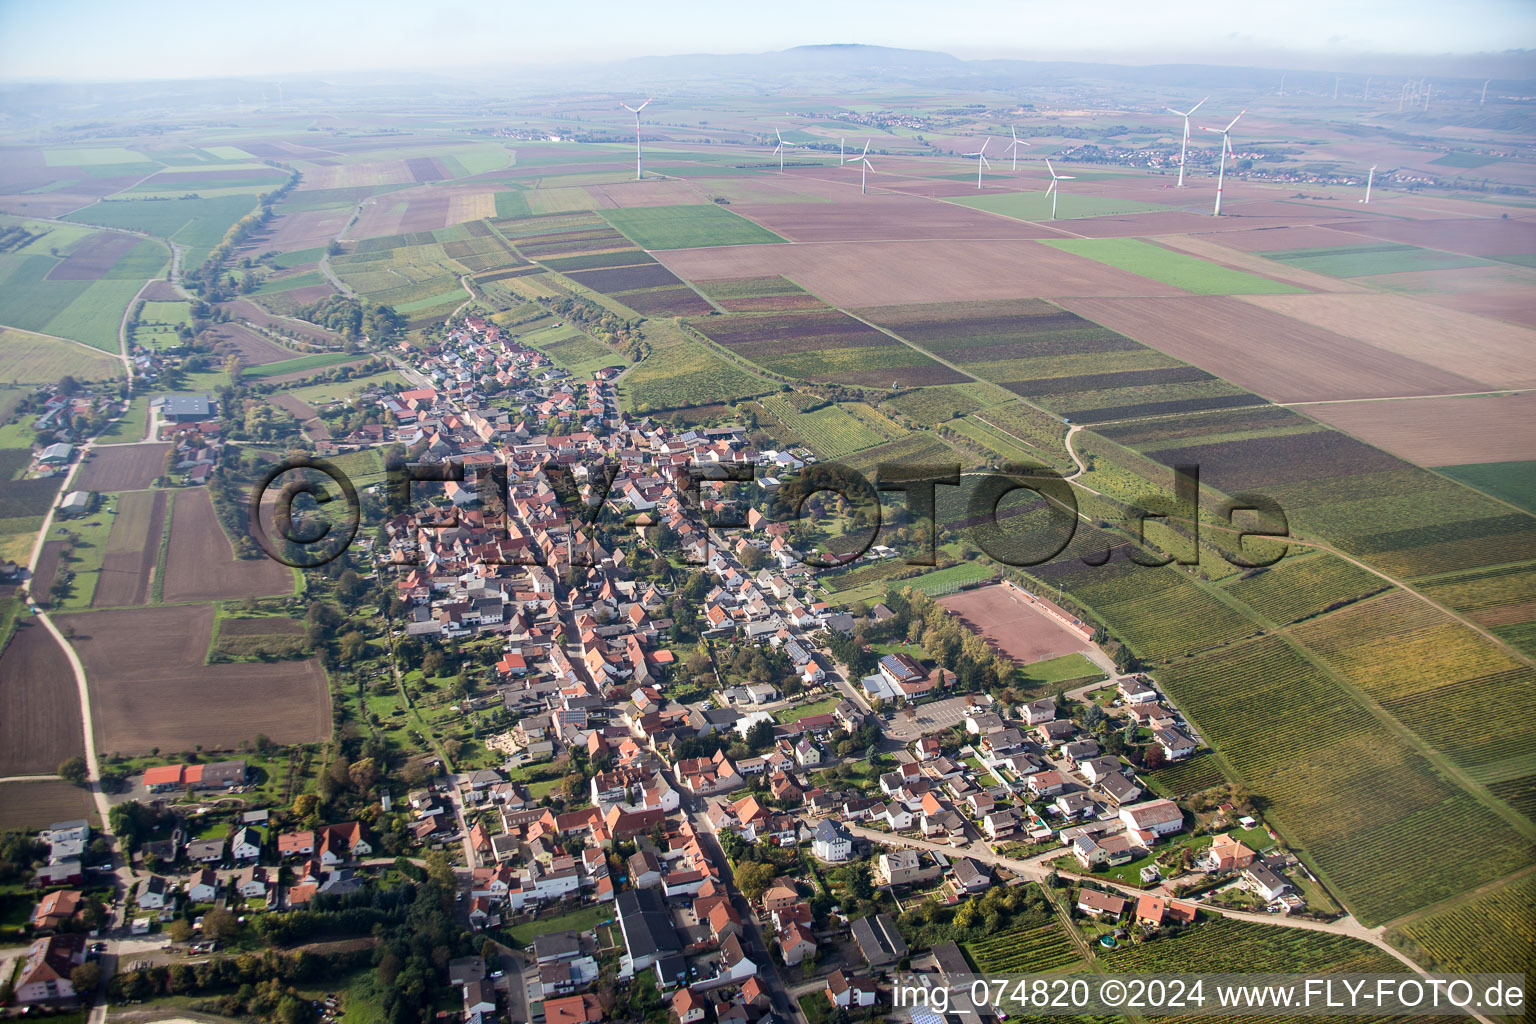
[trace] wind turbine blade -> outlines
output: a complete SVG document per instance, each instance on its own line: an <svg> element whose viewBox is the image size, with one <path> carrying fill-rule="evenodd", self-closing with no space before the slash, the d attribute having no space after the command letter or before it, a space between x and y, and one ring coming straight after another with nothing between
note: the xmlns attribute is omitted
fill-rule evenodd
<svg viewBox="0 0 1536 1024"><path fill-rule="evenodd" d="M1189 113L1192 114L1210 98L1209 96L1204 98L1192 108Z"/></svg>
<svg viewBox="0 0 1536 1024"><path fill-rule="evenodd" d="M783 143L782 136L777 128L775 128L776 137L780 145L784 144Z"/></svg>
<svg viewBox="0 0 1536 1024"><path fill-rule="evenodd" d="M1061 176L1056 180L1075 180L1075 176Z"/></svg>
<svg viewBox="0 0 1536 1024"><path fill-rule="evenodd" d="M1371 172L1373 172L1377 169L1379 165L1373 165L1370 169Z"/></svg>
<svg viewBox="0 0 1536 1024"><path fill-rule="evenodd" d="M1010 130L1012 135L1013 143L1017 145L1019 141L1016 132L1016 126L1011 125Z"/></svg>
<svg viewBox="0 0 1536 1024"><path fill-rule="evenodd" d="M1047 157L1046 161L1048 169L1054 181L1057 176L1048 158Z"/></svg>
<svg viewBox="0 0 1536 1024"><path fill-rule="evenodd" d="M1221 134L1225 135L1225 130L1206 126L1199 126L1200 130Z"/></svg>
<svg viewBox="0 0 1536 1024"><path fill-rule="evenodd" d="M982 166L987 167L985 168L990 169L990 164L984 154L978 154Z"/></svg>
<svg viewBox="0 0 1536 1024"><path fill-rule="evenodd" d="M1045 193L1046 197L1050 195L1056 187L1057 180L1054 176Z"/></svg>
<svg viewBox="0 0 1536 1024"><path fill-rule="evenodd" d="M1166 111L1177 116L1186 117L1189 115L1185 112L1181 112L1174 109L1170 107L1165 107Z"/></svg>
<svg viewBox="0 0 1536 1024"><path fill-rule="evenodd" d="M654 97L649 98L637 108L637 113L645 108L649 103L653 101Z"/></svg>
<svg viewBox="0 0 1536 1024"><path fill-rule="evenodd" d="M863 151L863 155L867 156L869 149L871 141L867 139L866 144Z"/></svg>
<svg viewBox="0 0 1536 1024"><path fill-rule="evenodd" d="M1226 131L1230 131L1231 129L1246 112L1246 107L1227 125Z"/></svg>

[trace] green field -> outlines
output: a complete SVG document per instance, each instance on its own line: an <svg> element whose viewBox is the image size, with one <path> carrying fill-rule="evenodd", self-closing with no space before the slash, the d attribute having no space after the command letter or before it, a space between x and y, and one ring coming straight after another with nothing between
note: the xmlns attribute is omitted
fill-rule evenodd
<svg viewBox="0 0 1536 1024"><path fill-rule="evenodd" d="M144 155L128 149L112 147L61 147L43 149L44 161L49 167L64 166L87 166L138 163L148 160Z"/></svg>
<svg viewBox="0 0 1536 1024"><path fill-rule="evenodd" d="M788 404L782 396L774 395L762 399L760 404L800 437L823 460L836 460L860 450L884 443L889 438L838 405L827 405L810 412L800 412Z"/></svg>
<svg viewBox="0 0 1536 1024"><path fill-rule="evenodd" d="M1172 251L1145 240L1132 238L1048 239L1043 244L1197 294L1211 295L1292 293L1305 291L1297 286L1218 265L1194 256Z"/></svg>
<svg viewBox="0 0 1536 1024"><path fill-rule="evenodd" d="M218 244L232 225L254 209L254 201L249 194L211 198L146 200L116 200L99 202L67 215L64 219L78 222L132 230L172 240L195 249L210 249Z"/></svg>
<svg viewBox="0 0 1536 1024"><path fill-rule="evenodd" d="M1536 461L1516 461L1437 467L1435 471L1517 506L1536 515Z"/></svg>
<svg viewBox="0 0 1536 1024"><path fill-rule="evenodd" d="M0 326L0 382L26 384L52 384L67 374L84 381L113 379L122 376L123 366L119 359L66 342Z"/></svg>
<svg viewBox="0 0 1536 1024"><path fill-rule="evenodd" d="M243 369L242 375L251 378L264 378L303 371L322 368L359 359L358 353L336 352L334 353L319 353Z"/></svg>
<svg viewBox="0 0 1536 1024"><path fill-rule="evenodd" d="M377 374L340 381L315 383L291 389L287 392L310 405L319 406L344 399L362 389L375 386L394 385L404 386L406 382L397 371L389 370Z"/></svg>
<svg viewBox="0 0 1536 1024"><path fill-rule="evenodd" d="M1027 684L1046 684L1090 678L1104 678L1104 672L1083 654L1076 652L1023 666L1020 670L1021 682Z"/></svg>
<svg viewBox="0 0 1536 1024"><path fill-rule="evenodd" d="M1453 269L1490 265L1487 260L1460 254L1403 244L1382 242L1370 244L1262 252L1263 256L1307 271L1345 278L1432 270Z"/></svg>
<svg viewBox="0 0 1536 1024"><path fill-rule="evenodd" d="M1052 197L1042 192L1017 192L985 193L976 197L946 198L945 202L1028 221L1050 220L1052 216ZM1165 211L1173 208L1165 205L1109 197L1079 194L1064 189L1057 203L1055 216L1060 219L1121 215Z"/></svg>
<svg viewBox="0 0 1536 1024"><path fill-rule="evenodd" d="M783 238L754 223L713 204L603 210L601 215L615 228L643 248L652 250L784 242Z"/></svg>

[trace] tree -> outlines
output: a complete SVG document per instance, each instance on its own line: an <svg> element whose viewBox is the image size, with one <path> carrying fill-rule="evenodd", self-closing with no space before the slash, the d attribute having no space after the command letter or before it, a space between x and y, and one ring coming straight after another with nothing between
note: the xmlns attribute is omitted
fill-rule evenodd
<svg viewBox="0 0 1536 1024"><path fill-rule="evenodd" d="M100 986L102 979L102 971L100 965L95 962L85 962L73 968L70 973L70 978L76 992L88 999Z"/></svg>
<svg viewBox="0 0 1536 1024"><path fill-rule="evenodd" d="M183 918L175 918L166 927L166 932L173 942L179 944L187 942L191 938L193 929L190 922Z"/></svg>
<svg viewBox="0 0 1536 1024"><path fill-rule="evenodd" d="M307 819L316 814L318 810L320 801L318 795L311 793L299 794L293 803L292 810L295 816L301 819Z"/></svg>
<svg viewBox="0 0 1536 1024"><path fill-rule="evenodd" d="M240 926L236 917L231 911L221 908L215 908L208 911L203 917L203 935L209 938L227 942L238 934Z"/></svg>
<svg viewBox="0 0 1536 1024"><path fill-rule="evenodd" d="M382 773L376 761L372 758L364 758L351 764L348 770L348 777L353 786L360 791L370 790L379 780Z"/></svg>
<svg viewBox="0 0 1536 1024"><path fill-rule="evenodd" d="M748 899L754 901L758 900L772 883L776 873L775 867L772 863L756 862L748 862L739 866L735 873L735 880L738 887Z"/></svg>
<svg viewBox="0 0 1536 1024"><path fill-rule="evenodd" d="M1144 757L1144 764L1147 770L1154 771L1164 765L1166 761L1166 756L1162 748L1156 745L1151 745L1146 749Z"/></svg>
<svg viewBox="0 0 1536 1024"><path fill-rule="evenodd" d="M341 636L339 643L339 651L342 661L348 665L357 662L367 650L368 640L366 636L357 630L351 630Z"/></svg>
<svg viewBox="0 0 1536 1024"><path fill-rule="evenodd" d="M58 774L65 781L76 786L85 786L88 780L88 765L82 756L77 755L67 759L59 765Z"/></svg>

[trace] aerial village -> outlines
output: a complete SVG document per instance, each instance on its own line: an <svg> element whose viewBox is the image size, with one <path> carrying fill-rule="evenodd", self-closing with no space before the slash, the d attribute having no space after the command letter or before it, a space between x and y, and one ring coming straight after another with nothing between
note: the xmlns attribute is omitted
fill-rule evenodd
<svg viewBox="0 0 1536 1024"><path fill-rule="evenodd" d="M938 979L1009 966L988 955L978 914L1003 930L1048 920L1059 905L1085 942L1138 943L1195 923L1203 912L1328 913L1306 901L1323 891L1260 820L1244 794L1181 804L1152 790L1141 769L1185 762L1202 748L1196 733L1144 674L1122 673L1087 641L1093 630L1012 581L997 584L1075 633L1100 670L1076 690L1014 701L962 684L958 673L902 645L933 602L911 592L848 608L829 604L788 523L769 522L752 499L814 455L752 449L740 425L684 430L618 413L612 371L577 381L488 321L470 315L410 367L410 388L364 396L388 412L384 422L321 442L322 455L397 442L444 469L442 482L414 482L414 507L386 520L365 554L398 615L390 624L399 641L438 651L487 637L496 645L491 685L463 699L464 710L494 708L504 727L485 740L499 762L450 774L436 761L412 789L382 796L382 816L397 823L386 842L366 820L322 821L283 806L253 807L219 829L200 828L193 813L221 796L255 790L245 759L154 765L135 778L127 795L153 809L156 826L131 863L123 922L143 956L117 965L132 978L183 960L214 957L251 915L338 905L399 861L439 855L452 865L458 920L492 942L449 966L465 1021L596 1022L628 1010L665 1009L678 1021L843 1021L881 1014L894 971L924 971ZM69 1001L72 969L99 956L102 909L88 893L92 838L86 821L61 822L38 838L49 848L16 992L23 1004ZM711 478L714 468L737 467L736 482ZM864 674L850 669L851 650L874 667ZM528 783L554 765L560 780ZM882 544L862 558L898 557Z"/></svg>

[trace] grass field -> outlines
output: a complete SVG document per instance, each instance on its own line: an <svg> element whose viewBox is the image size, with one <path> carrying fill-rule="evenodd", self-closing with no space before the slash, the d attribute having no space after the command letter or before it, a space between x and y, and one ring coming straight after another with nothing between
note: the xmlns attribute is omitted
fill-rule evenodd
<svg viewBox="0 0 1536 1024"><path fill-rule="evenodd" d="M6 327L0 327L0 380L8 383L35 384L56 383L62 376L71 375L82 381L107 380L122 376L123 369L120 361L105 354L87 349L77 345Z"/></svg>
<svg viewBox="0 0 1536 1024"><path fill-rule="evenodd" d="M340 352L336 353L319 353L243 369L243 376L253 378L264 378L322 368L358 359L358 355L354 353Z"/></svg>
<svg viewBox="0 0 1536 1024"><path fill-rule="evenodd" d="M1403 244L1383 242L1363 245L1272 251L1261 253L1264 257L1312 272L1347 278L1375 275L1484 266L1489 265L1488 261L1475 257Z"/></svg>
<svg viewBox="0 0 1536 1024"><path fill-rule="evenodd" d="M145 240L136 244L93 279L55 279L51 275L67 261L45 254L0 254L0 323L20 329L75 340L107 352L119 351L118 331L124 311L145 280L159 273L167 258L163 245Z"/></svg>
<svg viewBox="0 0 1536 1024"><path fill-rule="evenodd" d="M1144 240L1132 238L1050 239L1043 243L1058 249L1198 294L1213 295L1291 293L1305 291L1297 286L1214 264L1194 256L1175 252Z"/></svg>
<svg viewBox="0 0 1536 1024"><path fill-rule="evenodd" d="M668 206L601 211L604 218L615 228L642 248L654 250L783 242L783 238L754 223L713 204Z"/></svg>
<svg viewBox="0 0 1536 1024"><path fill-rule="evenodd" d="M210 249L218 244L231 226L255 207L254 198L248 194L213 198L104 201L71 213L64 220L128 229L172 240L195 249Z"/></svg>
<svg viewBox="0 0 1536 1024"><path fill-rule="evenodd" d="M404 386L406 382L397 371L389 370L377 374L340 381L311 384L289 390L287 393L310 405L319 406L344 399L364 388L388 385Z"/></svg>
<svg viewBox="0 0 1536 1024"><path fill-rule="evenodd" d="M1052 218L1052 198L1042 192L1012 192L983 194L975 197L949 198L944 200L958 205L1028 221L1044 221ZM1172 208L1164 205L1110 197L1078 194L1065 190L1057 203L1055 217L1062 219L1120 215L1164 211Z"/></svg>
<svg viewBox="0 0 1536 1024"><path fill-rule="evenodd" d="M1509 502L1536 515L1536 461L1519 461L1436 467L1436 471L1493 496Z"/></svg>

